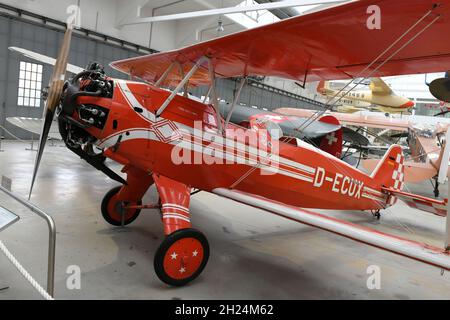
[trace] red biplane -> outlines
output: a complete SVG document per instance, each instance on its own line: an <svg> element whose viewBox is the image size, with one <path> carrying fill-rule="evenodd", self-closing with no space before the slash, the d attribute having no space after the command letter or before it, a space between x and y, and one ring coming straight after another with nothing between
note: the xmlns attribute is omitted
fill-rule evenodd
<svg viewBox="0 0 450 320"><path fill-rule="evenodd" d="M207 263L210 249L205 236L191 226L189 203L193 188L209 192L269 211L275 214L450 271L450 253L446 250L383 233L301 208L377 211L392 206L399 197L417 201L424 210L445 213L447 202L402 192L404 169L402 150L397 144L391 147L372 174L368 175L329 154L302 141L297 145L279 141L271 122L255 119L247 130L231 123L220 116L215 86L215 78L243 77L254 76L276 76L301 81L328 80L432 72L450 68L450 42L446 41L450 27L450 0L396 0L362 0L227 36L174 51L113 62L112 67L130 75L133 81L117 80L109 77L95 64L64 82L72 28L67 30L61 52L56 62L46 106L45 120L33 177L33 186L52 119L57 114L61 134L68 148L97 168L123 184L108 192L102 202L102 214L109 223L116 226L127 225L137 218L141 209L161 207L165 238L155 255L154 266L159 279L171 285L184 285L198 276ZM188 87L208 84L211 105L188 98ZM372 5L379 5L382 15L381 29L370 30L367 25L367 8ZM155 183L160 199L159 204L143 204L142 199L148 188ZM107 157L123 165L124 181L104 164ZM303 130L315 119L310 119L297 129ZM234 104L240 100L238 91Z"/></svg>

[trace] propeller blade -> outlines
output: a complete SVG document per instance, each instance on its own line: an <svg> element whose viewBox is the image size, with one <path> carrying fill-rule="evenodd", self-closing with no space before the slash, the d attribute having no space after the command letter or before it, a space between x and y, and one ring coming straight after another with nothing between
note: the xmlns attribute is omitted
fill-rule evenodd
<svg viewBox="0 0 450 320"><path fill-rule="evenodd" d="M401 132L403 133L398 133L389 135L390 138L406 138L408 137L408 133L406 132Z"/></svg>
<svg viewBox="0 0 450 320"><path fill-rule="evenodd" d="M445 110L447 111L443 111L432 116L435 117L439 117L445 115L450 112L449 110Z"/></svg>
<svg viewBox="0 0 450 320"><path fill-rule="evenodd" d="M44 123L40 137L38 149L34 167L32 180L29 195L30 200L31 195L43 153L55 112L60 100L64 84L69 52L72 33L72 26L68 25L53 71L50 81L48 95L46 102L46 106L44 110Z"/></svg>
<svg viewBox="0 0 450 320"><path fill-rule="evenodd" d="M435 98L441 101L448 102L450 102L450 79L448 78L440 78L431 82L430 87L429 85L430 92Z"/></svg>

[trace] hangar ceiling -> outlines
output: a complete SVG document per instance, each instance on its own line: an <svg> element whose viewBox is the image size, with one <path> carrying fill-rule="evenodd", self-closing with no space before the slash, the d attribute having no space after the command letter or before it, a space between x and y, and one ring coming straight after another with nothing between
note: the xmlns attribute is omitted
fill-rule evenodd
<svg viewBox="0 0 450 320"><path fill-rule="evenodd" d="M267 23L275 22L279 20L296 16L303 13L307 13L313 10L320 10L332 5L333 4L313 5L298 7L275 9L269 11L265 10L254 12L241 13L190 19L187 21L175 21L178 26L177 30L184 34L177 37L176 47L178 47L202 41L232 33ZM275 3L280 1L264 0L169 0L161 1L146 1L141 4L137 4L136 10L132 10L127 13L127 17L122 17L119 22L133 17L137 11L141 18L204 10L230 7L237 6L247 6L255 4ZM218 24L220 20L223 26L223 30L218 31ZM345 2L336 0L336 3Z"/></svg>

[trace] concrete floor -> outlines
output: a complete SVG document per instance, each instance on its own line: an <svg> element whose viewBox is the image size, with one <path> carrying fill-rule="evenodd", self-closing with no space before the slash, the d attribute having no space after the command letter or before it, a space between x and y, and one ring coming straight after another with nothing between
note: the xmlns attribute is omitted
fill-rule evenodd
<svg viewBox="0 0 450 320"><path fill-rule="evenodd" d="M153 256L163 237L162 226L156 210L147 210L131 225L123 229L112 227L102 220L99 208L103 195L116 184L75 156L62 146L48 146L45 152L32 201L54 217L58 231L55 294L56 299L450 299L450 275L446 272L442 277L438 269L278 217L265 212L202 192L192 197L191 207L193 226L207 234L211 248L211 257L205 270L197 280L183 288L171 288L160 282L153 270ZM45 285L46 279L47 230L44 222L0 192L0 205L18 213L22 219L0 234L0 238L39 282ZM411 209L400 203L385 212L381 221L374 220L371 215L358 212L333 212L329 213L364 225L441 245L444 231L444 219ZM0 174L13 178L13 191L26 196L29 187L35 152L25 150L28 145L18 142L3 142L0 154ZM0 254L0 299L39 299L40 297L20 275L4 255ZM70 290L66 288L67 268L71 265L78 265L82 272L80 290ZM366 285L368 265L378 265L381 269L381 290L369 290ZM409 188L427 194L432 192L430 183ZM151 187L145 200L157 199L155 189ZM441 194L446 194L447 188L443 185Z"/></svg>

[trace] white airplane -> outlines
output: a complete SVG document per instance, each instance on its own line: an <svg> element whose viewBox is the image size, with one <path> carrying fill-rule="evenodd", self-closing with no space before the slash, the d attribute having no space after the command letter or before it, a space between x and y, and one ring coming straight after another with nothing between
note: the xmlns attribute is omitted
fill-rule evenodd
<svg viewBox="0 0 450 320"><path fill-rule="evenodd" d="M349 94L347 90L332 89L329 82L325 81L320 82L317 88L317 92L331 99L331 104L336 103L336 111L340 112L351 113L357 112L366 109L373 109L387 113L401 113L406 111L414 106L414 102L404 97L396 95L388 85L380 78L372 78L369 86L370 90L353 90Z"/></svg>

